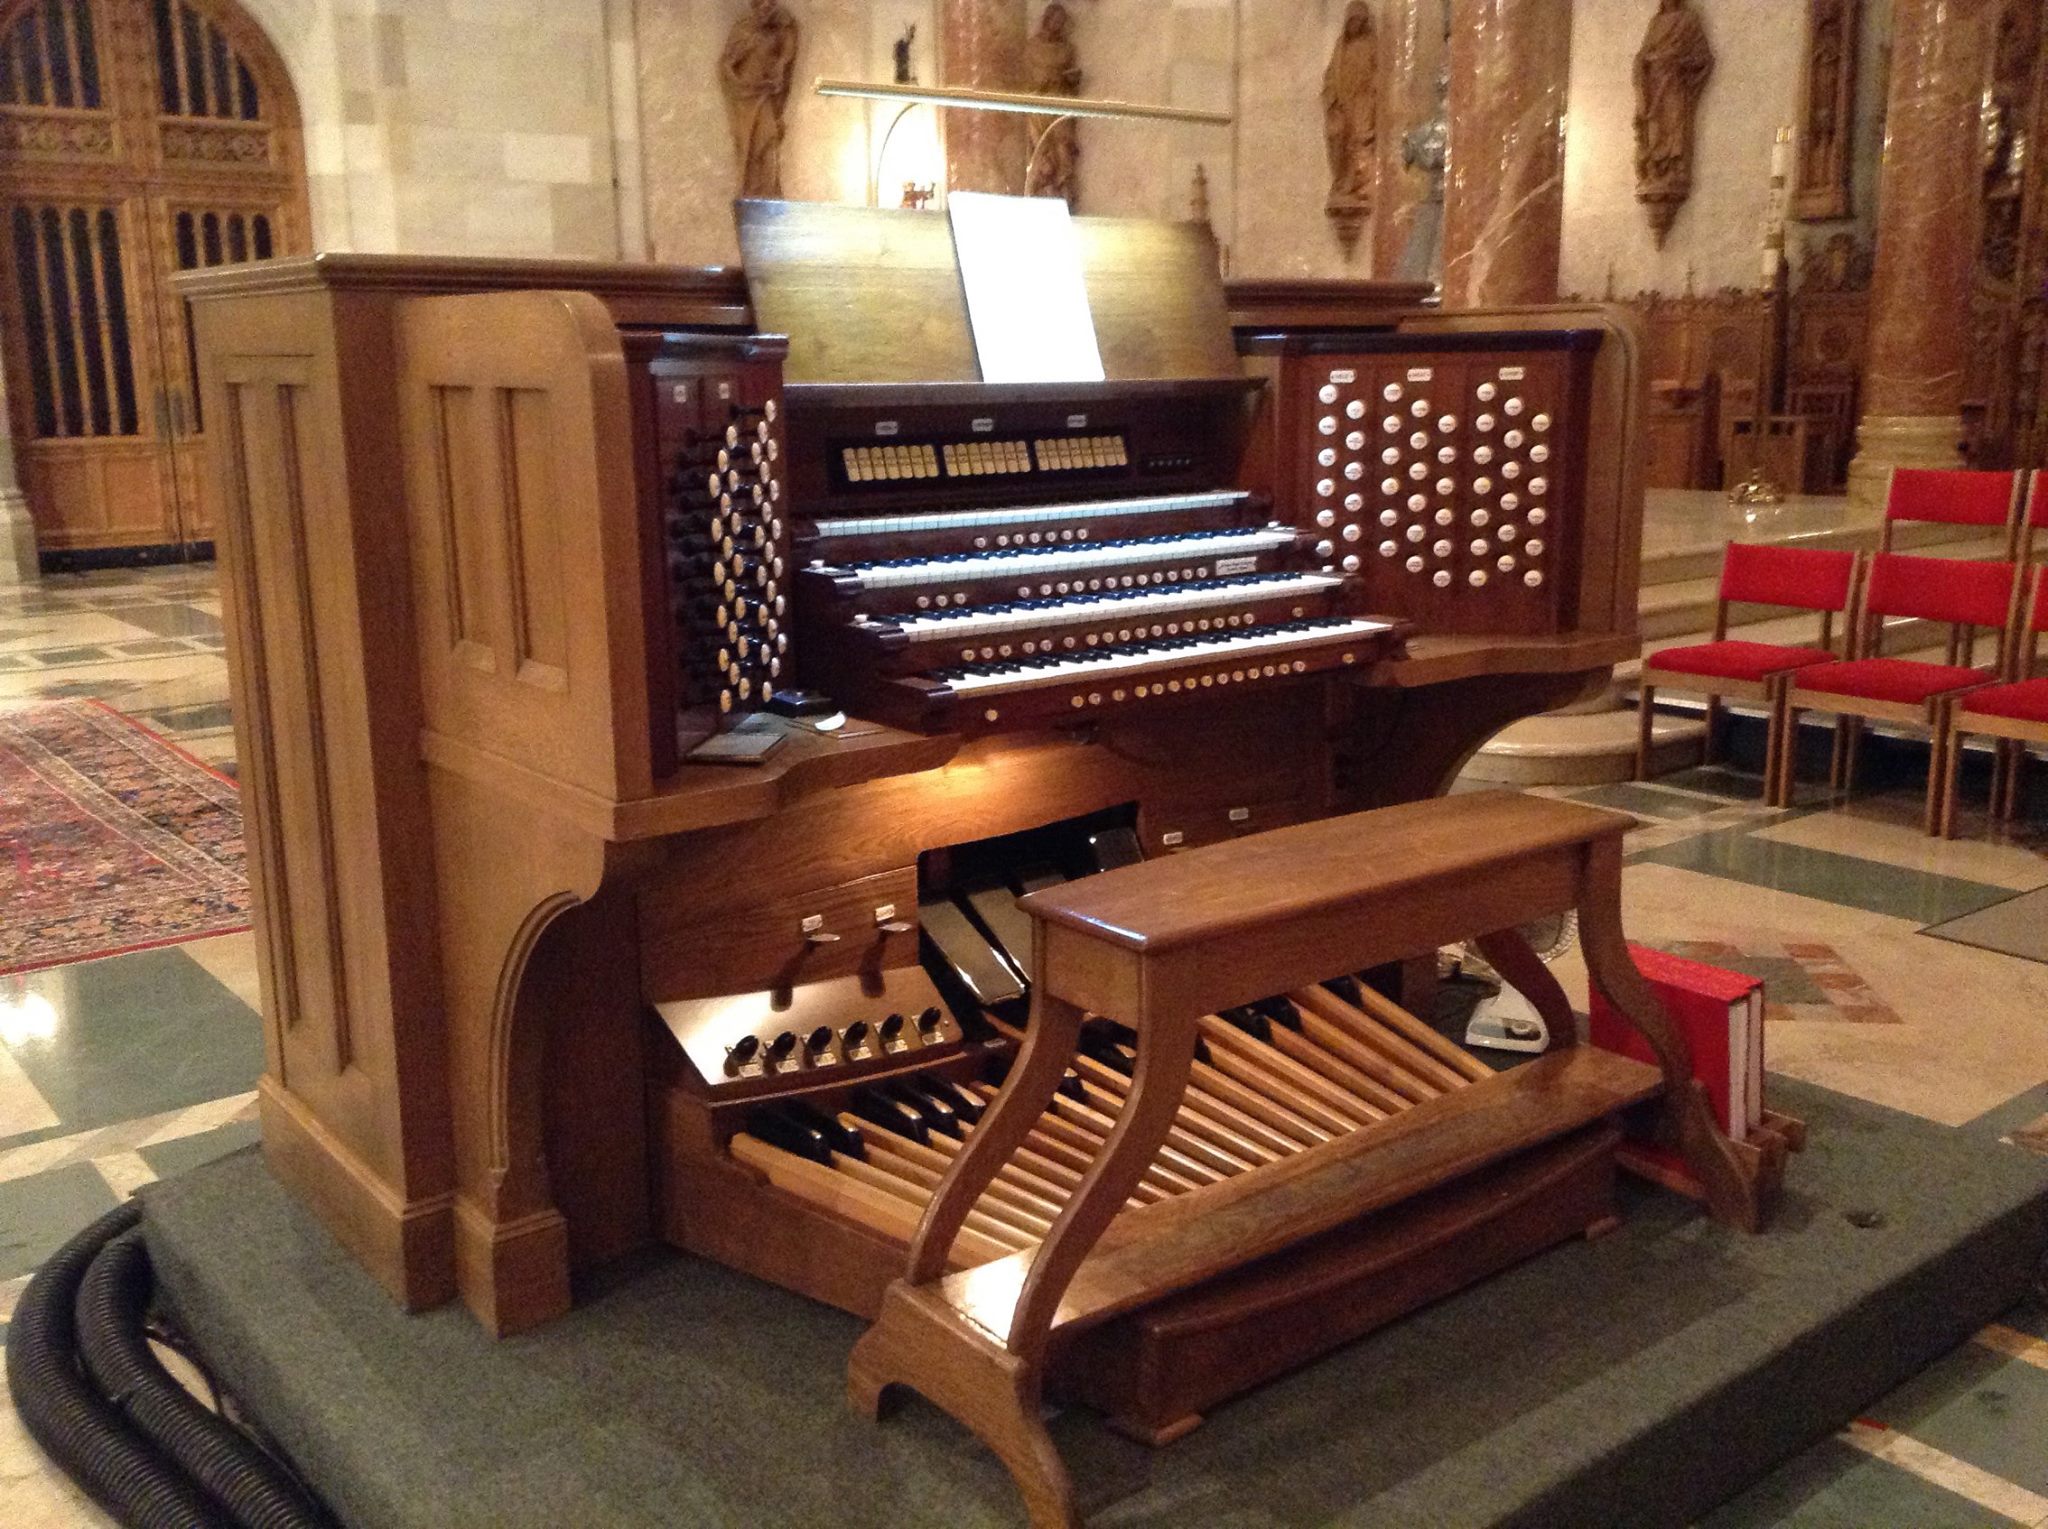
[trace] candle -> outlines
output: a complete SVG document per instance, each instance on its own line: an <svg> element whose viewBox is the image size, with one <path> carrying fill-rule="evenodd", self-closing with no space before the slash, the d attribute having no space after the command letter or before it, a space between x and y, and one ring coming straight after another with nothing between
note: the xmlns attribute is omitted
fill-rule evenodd
<svg viewBox="0 0 2048 1529"><path fill-rule="evenodd" d="M1791 154L1791 128L1779 127L1772 148L1770 163L1770 174L1773 179L1782 182L1789 177Z"/></svg>

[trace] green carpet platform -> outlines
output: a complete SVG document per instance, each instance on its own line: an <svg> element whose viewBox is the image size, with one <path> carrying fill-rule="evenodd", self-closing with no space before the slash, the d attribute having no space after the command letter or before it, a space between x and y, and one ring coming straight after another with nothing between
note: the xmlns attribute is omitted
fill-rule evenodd
<svg viewBox="0 0 2048 1529"><path fill-rule="evenodd" d="M1196 1433L1161 1451L1130 1444L1076 1408L1052 1424L1091 1524L1105 1526L1683 1525L1822 1435L2017 1301L2048 1246L2048 1160L1829 1092L1774 1078L1771 1102L1811 1126L1775 1226L1754 1239L1719 1228L1677 1197L1628 1186L1626 1226L1603 1241L1565 1245L1215 1411ZM844 1362L861 1325L843 1314L698 1260L661 1253L614 1273L566 1318L536 1333L493 1343L459 1307L404 1316L281 1189L252 1150L145 1190L145 1225L161 1291L217 1375L347 1524L368 1529L629 1525L824 1525L902 1529L1021 1524L1021 1502L996 1459L942 1414L912 1398L880 1427L854 1417L843 1404Z"/></svg>

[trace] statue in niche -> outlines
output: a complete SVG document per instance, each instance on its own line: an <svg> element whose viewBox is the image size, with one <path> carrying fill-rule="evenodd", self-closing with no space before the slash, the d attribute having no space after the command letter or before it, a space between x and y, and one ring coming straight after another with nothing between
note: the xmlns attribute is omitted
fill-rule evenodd
<svg viewBox="0 0 2048 1529"><path fill-rule="evenodd" d="M1714 66L1714 56L1702 22L1684 0L1660 0L1658 12L1652 19L1634 63L1637 200L1645 205L1658 248L1662 247L1678 211L1690 193L1695 147L1695 123L1698 105Z"/></svg>
<svg viewBox="0 0 2048 1529"><path fill-rule="evenodd" d="M1070 17L1065 5L1056 2L1046 5L1036 32L1027 40L1024 56L1025 90L1042 95L1079 96L1082 80L1077 51L1069 35ZM1076 122L1054 118L1038 139L1025 194L1058 197L1075 204L1079 153Z"/></svg>
<svg viewBox="0 0 2048 1529"><path fill-rule="evenodd" d="M749 0L748 10L733 24L720 60L719 75L740 174L739 196L773 198L781 196L780 149L784 134L783 122L799 40L798 24L778 0Z"/></svg>
<svg viewBox="0 0 2048 1529"><path fill-rule="evenodd" d="M1364 0L1350 0L1323 79L1322 96L1330 186L1325 208L1347 247L1356 240L1363 220L1372 210L1377 119L1376 40L1371 12Z"/></svg>
<svg viewBox="0 0 2048 1529"><path fill-rule="evenodd" d="M893 45L894 84L916 84L917 80L912 62L912 55L917 29L916 24L912 21Z"/></svg>
<svg viewBox="0 0 2048 1529"><path fill-rule="evenodd" d="M1394 272L1395 279L1441 281L1441 251L1444 208L1444 185L1449 143L1448 114L1449 68L1440 69L1436 79L1436 107L1433 117L1408 131L1402 141L1403 166L1425 177L1425 192L1417 205L1408 238Z"/></svg>
<svg viewBox="0 0 2048 1529"><path fill-rule="evenodd" d="M1790 206L1791 216L1809 220L1831 220L1849 215L1857 36L1861 0L1810 0L1801 131Z"/></svg>

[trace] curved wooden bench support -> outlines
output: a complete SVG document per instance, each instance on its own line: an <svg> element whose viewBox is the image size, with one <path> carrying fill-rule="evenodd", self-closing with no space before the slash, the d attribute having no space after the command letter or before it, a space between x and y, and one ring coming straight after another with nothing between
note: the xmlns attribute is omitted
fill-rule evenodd
<svg viewBox="0 0 2048 1529"><path fill-rule="evenodd" d="M1628 959L1620 921L1621 840L1631 819L1584 805L1501 792L1417 802L1270 833L1040 891L1019 903L1036 920L1033 1016L1011 1078L932 1199L913 1245L906 1277L890 1286L876 1324L855 1346L848 1375L851 1404L872 1416L890 1385L909 1384L960 1420L996 1451L1017 1481L1036 1525L1074 1525L1073 1488L1038 1414L1049 1349L1057 1335L1075 1333L1614 1117L1623 1108L1663 1094L1667 1132L1705 1188L1716 1218L1754 1230L1765 1213L1755 1165L1719 1134L1679 1033ZM1124 1209L1174 1121L1202 1026L1214 1012L1352 971L1423 955L1478 931L1487 958L1537 1006L1553 1028L1552 1055L1463 1087L1430 1089L1397 1116L1176 1198ZM1104 1146L1038 1247L949 1275L946 1256L968 1213L1053 1095L1090 1013L1116 1016L1139 1036L1131 1092ZM1577 1046L1565 995L1514 927L1533 917L1576 908L1591 980L1648 1038L1659 1067ZM1417 1026L1414 1043L1442 1047Z"/></svg>

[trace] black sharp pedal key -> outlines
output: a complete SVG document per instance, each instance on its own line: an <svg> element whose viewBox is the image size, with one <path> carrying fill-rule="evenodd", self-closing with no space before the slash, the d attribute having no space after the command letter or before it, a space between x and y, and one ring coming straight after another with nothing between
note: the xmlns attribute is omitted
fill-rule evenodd
<svg viewBox="0 0 2048 1529"><path fill-rule="evenodd" d="M1220 1018L1264 1043L1272 1044L1272 1028L1270 1019L1253 1007L1238 1007L1220 1010Z"/></svg>
<svg viewBox="0 0 2048 1529"><path fill-rule="evenodd" d="M1326 980L1321 986L1355 1007L1362 1007L1361 980L1349 974Z"/></svg>
<svg viewBox="0 0 2048 1529"><path fill-rule="evenodd" d="M1080 1053L1127 1077L1132 1073L1131 1061L1113 1037L1096 1031L1084 1031L1078 1045Z"/></svg>
<svg viewBox="0 0 2048 1529"><path fill-rule="evenodd" d="M781 1106L784 1112L798 1122L820 1133L836 1152L865 1161L865 1143L860 1133L833 1116L802 1102L792 1101Z"/></svg>
<svg viewBox="0 0 2048 1529"><path fill-rule="evenodd" d="M834 1149L829 1138L822 1132L778 1107L766 1107L749 1112L747 1125L750 1133L771 1145L817 1163L830 1166Z"/></svg>
<svg viewBox="0 0 2048 1529"><path fill-rule="evenodd" d="M1290 1000L1280 995L1258 1001L1253 1007L1277 1024L1298 1032L1303 1028L1300 1012Z"/></svg>
<svg viewBox="0 0 2048 1529"><path fill-rule="evenodd" d="M957 1112L940 1096L925 1089L921 1080L902 1079L890 1086L890 1093L919 1112L929 1130L957 1140L962 1138Z"/></svg>
<svg viewBox="0 0 2048 1529"><path fill-rule="evenodd" d="M923 1080L923 1085L950 1104L959 1118L970 1125L978 1123L985 1111L985 1102L961 1085L949 1079L934 1077Z"/></svg>
<svg viewBox="0 0 2048 1529"><path fill-rule="evenodd" d="M908 1138L922 1145L929 1146L930 1132L922 1115L908 1104L870 1088L857 1091L851 1102L851 1112L880 1128Z"/></svg>

